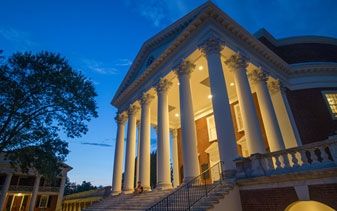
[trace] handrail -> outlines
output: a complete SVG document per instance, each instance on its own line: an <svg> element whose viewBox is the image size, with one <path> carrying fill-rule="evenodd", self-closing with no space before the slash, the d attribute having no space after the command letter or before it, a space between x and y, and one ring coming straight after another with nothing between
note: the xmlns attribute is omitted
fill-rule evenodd
<svg viewBox="0 0 337 211"><path fill-rule="evenodd" d="M208 193L220 184L221 184L224 179L223 174L223 162L221 161L204 171L199 175L195 177L186 183L182 185L175 190L164 198L146 210L148 211L157 210L177 210L178 207L181 210L189 210L197 202L204 197L208 195Z"/></svg>

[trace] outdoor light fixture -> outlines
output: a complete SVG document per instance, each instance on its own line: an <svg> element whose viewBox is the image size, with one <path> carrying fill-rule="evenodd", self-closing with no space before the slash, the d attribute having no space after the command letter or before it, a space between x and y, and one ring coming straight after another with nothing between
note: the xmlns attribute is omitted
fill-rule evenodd
<svg viewBox="0 0 337 211"><path fill-rule="evenodd" d="M208 95L208 99L212 99L213 96L212 95Z"/></svg>
<svg viewBox="0 0 337 211"><path fill-rule="evenodd" d="M18 193L17 196L22 196L23 194L22 193Z"/></svg>
<svg viewBox="0 0 337 211"><path fill-rule="evenodd" d="M178 81L177 85L179 86L180 84Z"/></svg>
<svg viewBox="0 0 337 211"><path fill-rule="evenodd" d="M231 81L230 86L234 86L234 83L232 82Z"/></svg>
<svg viewBox="0 0 337 211"><path fill-rule="evenodd" d="M179 114L177 113L176 112L175 117L179 117Z"/></svg>
<svg viewBox="0 0 337 211"><path fill-rule="evenodd" d="M198 70L199 68L199 70L203 70L203 66L199 66Z"/></svg>

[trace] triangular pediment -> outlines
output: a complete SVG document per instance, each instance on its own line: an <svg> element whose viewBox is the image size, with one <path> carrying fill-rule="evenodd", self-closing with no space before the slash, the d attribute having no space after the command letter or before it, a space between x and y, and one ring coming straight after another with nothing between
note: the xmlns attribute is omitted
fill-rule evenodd
<svg viewBox="0 0 337 211"><path fill-rule="evenodd" d="M118 95L136 79L165 51L173 42L189 25L194 19L208 7L214 3L207 2L189 13L160 32L145 42L142 46L136 57L133 62L127 74L123 80L115 95L116 96Z"/></svg>

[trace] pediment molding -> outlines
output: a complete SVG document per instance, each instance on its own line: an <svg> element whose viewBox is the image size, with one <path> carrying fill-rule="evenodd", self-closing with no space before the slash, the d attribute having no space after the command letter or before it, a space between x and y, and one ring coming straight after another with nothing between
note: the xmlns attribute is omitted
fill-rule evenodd
<svg viewBox="0 0 337 211"><path fill-rule="evenodd" d="M206 7L199 11L198 15L188 25L162 54L154 60L154 62L135 80L127 86L121 86L116 93L112 101L113 105L118 107L144 83L155 73L157 69L175 53L178 47L182 45L195 32L207 21L211 21L217 25L220 29L225 30L233 37L244 43L246 48L249 48L253 53L258 55L266 62L271 65L274 69L282 72L282 73L287 75L291 73L289 65L262 43L228 16L211 2L206 2L207 7ZM143 55L138 55L128 74L129 75L140 62ZM157 43L155 42L148 44L144 44L144 51Z"/></svg>

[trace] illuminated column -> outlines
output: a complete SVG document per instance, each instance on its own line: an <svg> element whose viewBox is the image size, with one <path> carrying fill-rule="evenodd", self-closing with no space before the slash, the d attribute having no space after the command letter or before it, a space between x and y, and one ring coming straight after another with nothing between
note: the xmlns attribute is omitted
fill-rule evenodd
<svg viewBox="0 0 337 211"><path fill-rule="evenodd" d="M220 157L224 164L224 168L229 174L229 170L235 169L233 160L238 157L237 151L237 147L230 107L228 95L225 80L223 68L221 62L221 55L220 55L222 48L221 43L217 38L211 37L202 45L201 49L207 60L208 69L210 81L210 85L212 96L212 102L214 115L216 126L216 130ZM233 175L227 175L230 176L235 176Z"/></svg>
<svg viewBox="0 0 337 211"><path fill-rule="evenodd" d="M179 173L178 156L178 150L177 129L171 129L172 145L172 159L173 177L173 187L175 188L180 185L179 178Z"/></svg>
<svg viewBox="0 0 337 211"><path fill-rule="evenodd" d="M144 94L141 99L141 123L140 128L141 126L140 133L140 141L139 168L139 180L140 180L143 187L146 191L151 189L150 184L150 171L151 167L150 162L151 134L150 109L150 103L154 97L152 95L148 94Z"/></svg>
<svg viewBox="0 0 337 211"><path fill-rule="evenodd" d="M39 188L40 181L41 177L40 175L36 175L33 188L32 194L31 198L30 203L29 211L34 211L37 197Z"/></svg>
<svg viewBox="0 0 337 211"><path fill-rule="evenodd" d="M66 179L67 175L67 170L65 169L63 169L61 173L62 176L60 184L59 193L57 199L56 211L58 211L62 210L62 204L64 192Z"/></svg>
<svg viewBox="0 0 337 211"><path fill-rule="evenodd" d="M240 108L242 116L244 130L246 139L250 154L260 153L264 153L266 152L257 114L248 80L246 72L246 69L248 65L247 61L239 54L234 54L225 62L233 73L234 77L237 95Z"/></svg>
<svg viewBox="0 0 337 211"><path fill-rule="evenodd" d="M156 89L158 97L158 117L157 115L158 125L157 154L157 176L158 174L157 181L157 189L167 189L172 188L170 169L170 145L169 122L168 99L168 90L172 83L166 79L161 79L157 85Z"/></svg>
<svg viewBox="0 0 337 211"><path fill-rule="evenodd" d="M128 193L132 193L134 190L134 181L135 169L135 165L136 135L136 113L138 112L139 108L139 107L135 105L131 105L128 110L128 121L127 142L126 154L125 165L125 169L124 180L123 193L128 194Z"/></svg>
<svg viewBox="0 0 337 211"><path fill-rule="evenodd" d="M0 202L0 206L1 210L5 210L4 207L5 207L5 203L7 194L10 184L13 174L11 173L7 173L6 176L6 178L4 183L1 189Z"/></svg>
<svg viewBox="0 0 337 211"><path fill-rule="evenodd" d="M282 135L283 140L286 148L290 148L295 147L302 145L301 142L300 137L294 118L290 107L285 93L285 89L280 82L281 81L275 80L270 80L268 84L269 91L271 95L273 105Z"/></svg>
<svg viewBox="0 0 337 211"><path fill-rule="evenodd" d="M117 114L115 118L117 125L117 133L115 149L114 168L113 176L112 191L112 195L116 195L120 193L121 193L123 167L124 147L124 137L125 123L127 119L127 115L124 113Z"/></svg>
<svg viewBox="0 0 337 211"><path fill-rule="evenodd" d="M180 109L181 113L180 116L182 135L182 147L184 178L184 182L187 182L200 174L198 157L197 150L197 141L195 124L194 119L192 99L190 83L190 76L192 72L195 67L195 65L188 61L183 61L175 70L179 80Z"/></svg>
<svg viewBox="0 0 337 211"><path fill-rule="evenodd" d="M140 169L140 163L139 165L140 161L140 138L141 124L140 126L141 122L139 121L136 122L137 128L137 158L136 162L137 160L136 167L136 182L140 181L139 172L140 172L139 167Z"/></svg>
<svg viewBox="0 0 337 211"><path fill-rule="evenodd" d="M281 131L279 127L277 119L272 103L271 99L266 82L268 78L264 72L260 69L255 69L249 73L249 77L251 81L255 84L256 92L259 104L263 122L266 133L267 138L270 149L271 152L281 150L286 148L283 142L282 137Z"/></svg>

